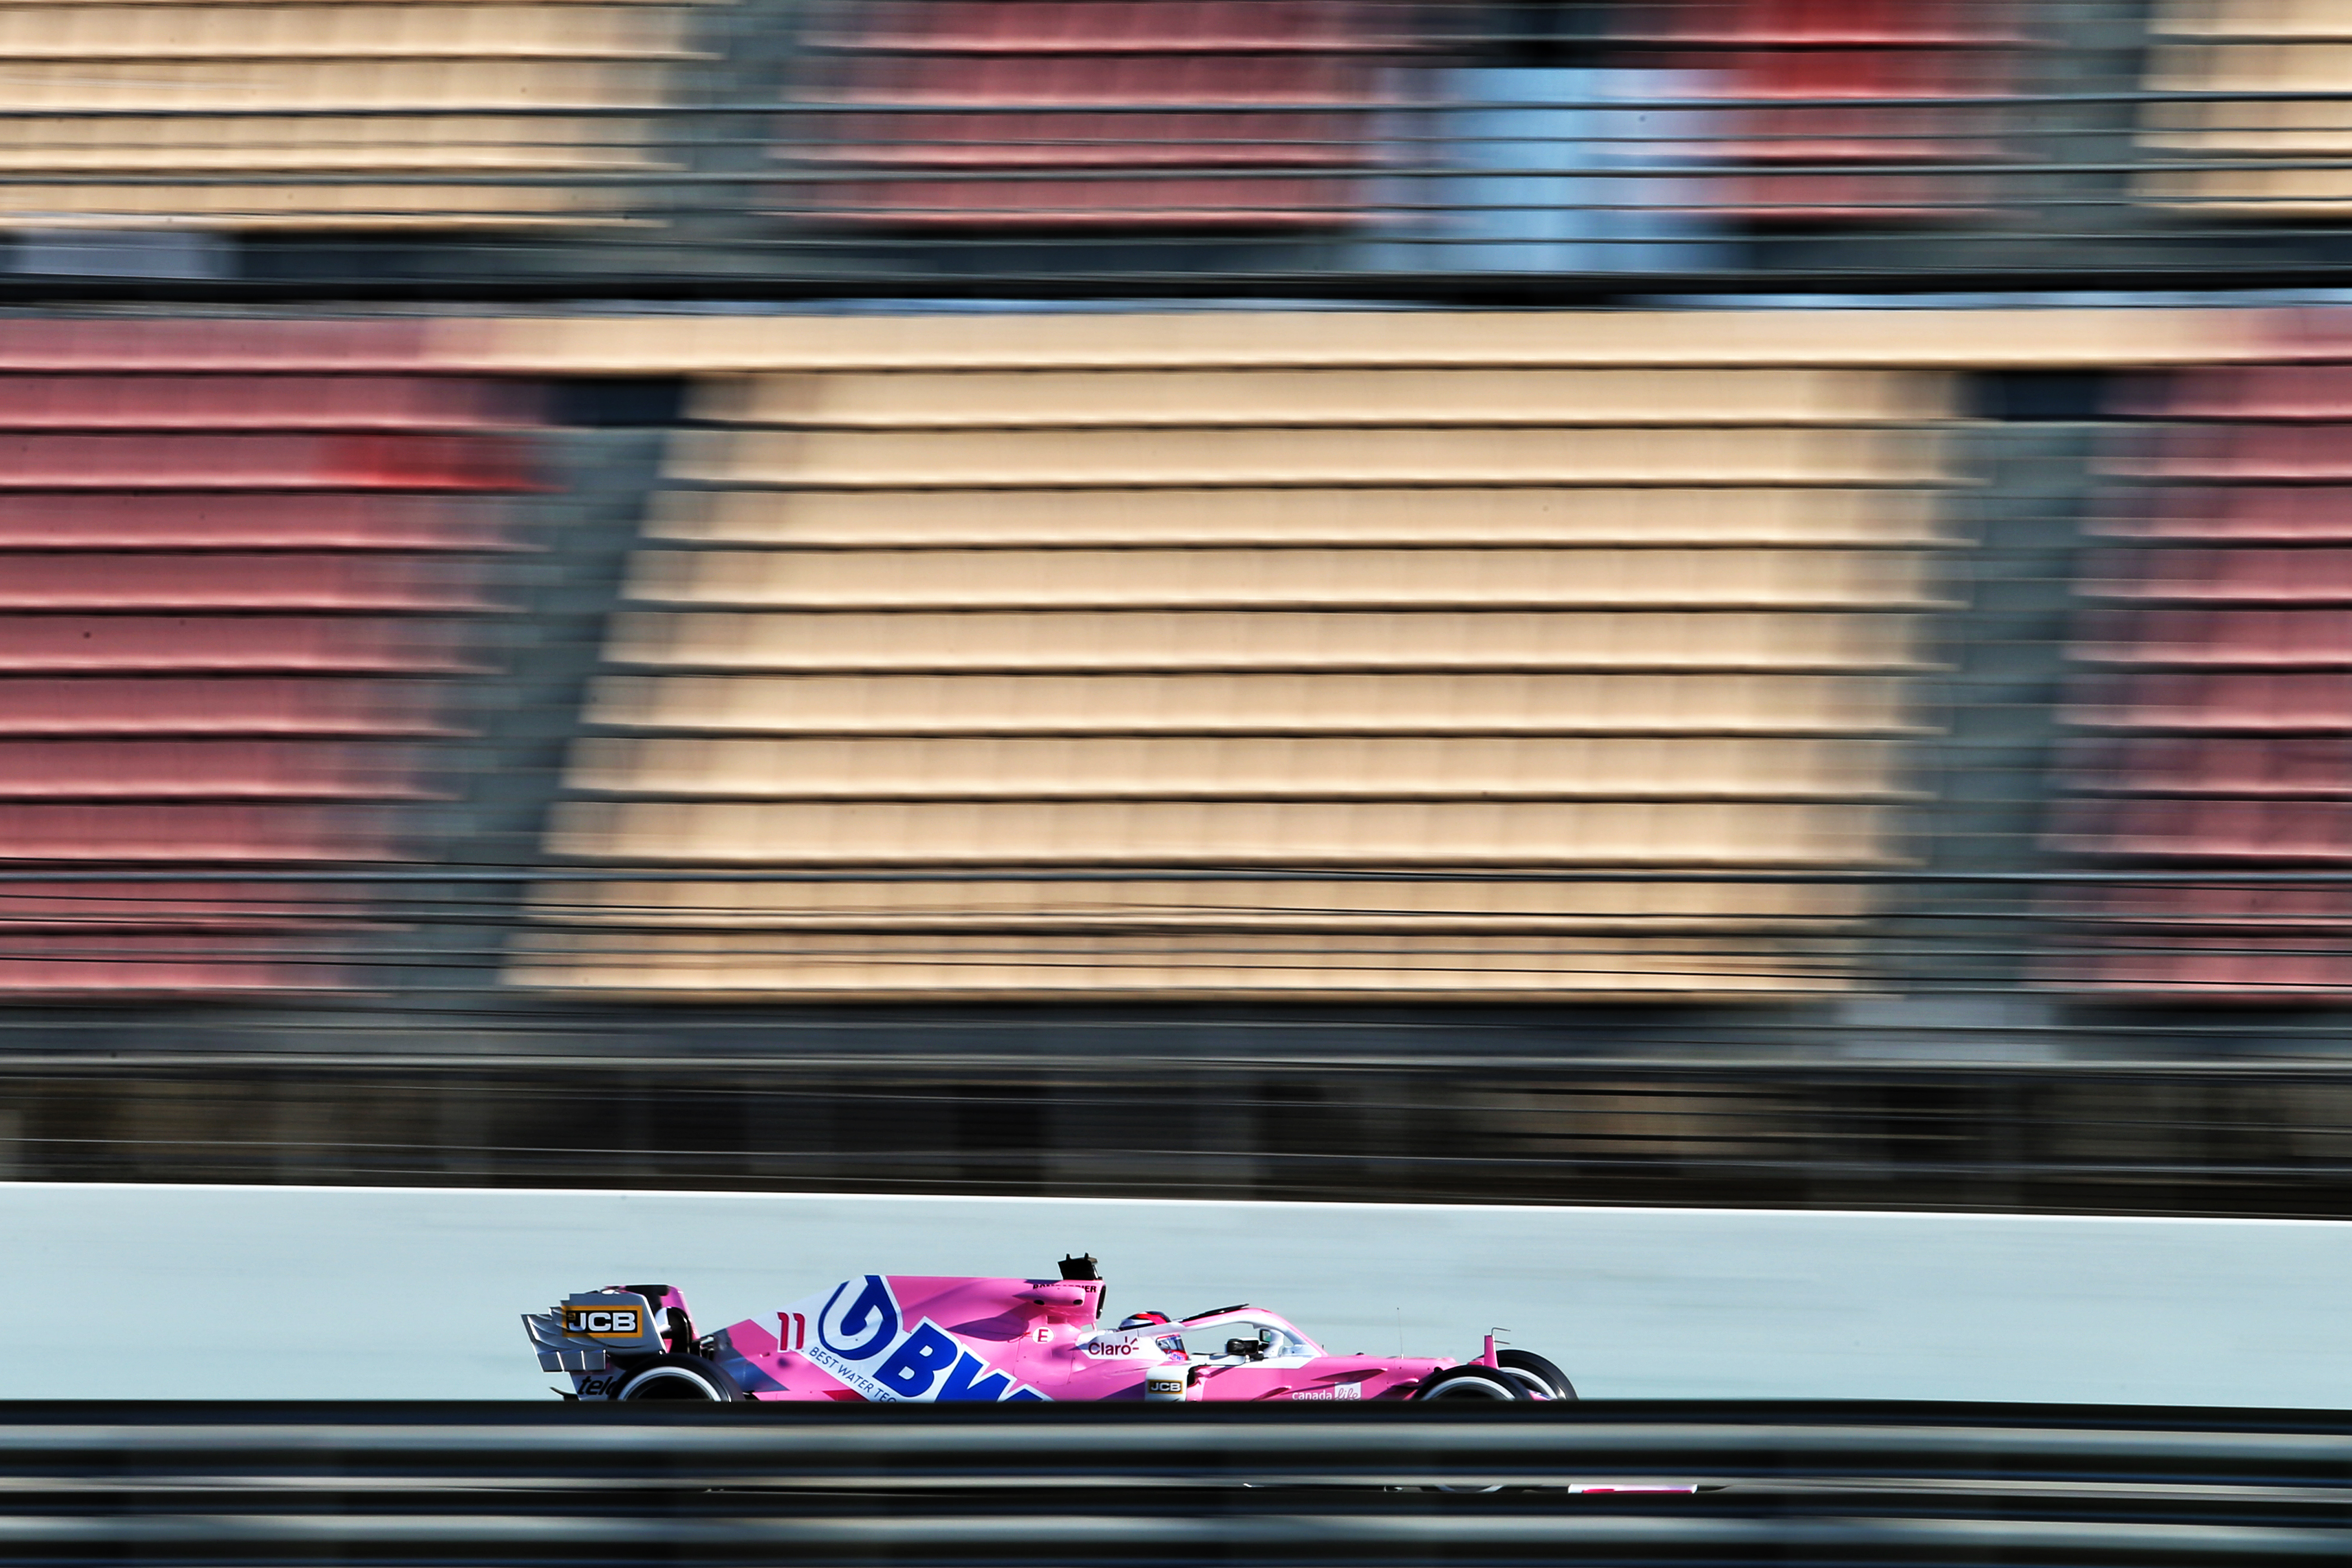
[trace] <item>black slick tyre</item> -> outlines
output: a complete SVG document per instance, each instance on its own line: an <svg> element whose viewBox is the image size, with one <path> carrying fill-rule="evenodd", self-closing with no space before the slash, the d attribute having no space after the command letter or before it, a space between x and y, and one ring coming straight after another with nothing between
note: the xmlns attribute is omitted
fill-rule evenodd
<svg viewBox="0 0 2352 1568"><path fill-rule="evenodd" d="M1449 1400L1492 1402L1525 1402L1536 1397L1508 1373L1474 1363L1442 1370L1424 1379L1411 1396L1417 1402ZM1436 1485L1425 1489L1437 1493L1458 1496L1479 1496L1500 1492L1506 1489L1498 1484L1472 1481Z"/></svg>
<svg viewBox="0 0 2352 1568"><path fill-rule="evenodd" d="M743 1392L729 1373L705 1358L688 1354L666 1353L654 1357L630 1373L614 1397L623 1401L709 1402L741 1402Z"/></svg>
<svg viewBox="0 0 2352 1568"><path fill-rule="evenodd" d="M1537 1388L1541 1396L1553 1400L1576 1401L1580 1396L1563 1371L1547 1358L1534 1352L1513 1348L1498 1351L1496 1358L1502 1369L1522 1383Z"/></svg>
<svg viewBox="0 0 2352 1568"><path fill-rule="evenodd" d="M1417 1402L1447 1399L1499 1402L1525 1401L1533 1397L1509 1373L1473 1364L1444 1369L1424 1379L1411 1396Z"/></svg>

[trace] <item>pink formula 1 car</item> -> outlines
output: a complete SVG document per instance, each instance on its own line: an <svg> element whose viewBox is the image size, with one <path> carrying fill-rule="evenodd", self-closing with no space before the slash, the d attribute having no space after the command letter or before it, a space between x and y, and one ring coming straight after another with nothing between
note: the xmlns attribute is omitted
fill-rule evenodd
<svg viewBox="0 0 2352 1568"><path fill-rule="evenodd" d="M1472 1361L1330 1353L1281 1316L1243 1304L1175 1320L1153 1310L1105 1328L1100 1320L1105 1288L1091 1257L1065 1258L1056 1279L864 1275L797 1300L777 1312L773 1329L754 1320L698 1334L682 1293L662 1284L617 1287L572 1296L553 1310L523 1317L543 1370L571 1373L573 1398L586 1400L987 1402L1141 1399L1154 1401L1574 1400L1577 1394L1557 1365L1532 1352L1492 1347Z"/></svg>

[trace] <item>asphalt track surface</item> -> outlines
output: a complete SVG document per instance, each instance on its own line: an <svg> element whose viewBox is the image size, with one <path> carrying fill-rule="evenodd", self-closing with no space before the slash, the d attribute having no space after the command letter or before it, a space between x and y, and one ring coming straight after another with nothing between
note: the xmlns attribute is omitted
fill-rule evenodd
<svg viewBox="0 0 2352 1568"><path fill-rule="evenodd" d="M1154 1307L1181 1315L1243 1300L1287 1313L1332 1350L1472 1355L1488 1327L1562 1363L1589 1398L1996 1400L2309 1408L2352 1408L2352 1338L2341 1326L2352 1289L2352 1225L2321 1222L1866 1213L1316 1205L772 1194L16 1184L0 1185L0 1245L43 1333L80 1348L0 1359L0 1398L551 1399L517 1320L576 1289L653 1279L684 1287L705 1326L765 1314L807 1290L856 1273L1029 1274L1076 1250L1100 1257L1115 1313Z"/></svg>

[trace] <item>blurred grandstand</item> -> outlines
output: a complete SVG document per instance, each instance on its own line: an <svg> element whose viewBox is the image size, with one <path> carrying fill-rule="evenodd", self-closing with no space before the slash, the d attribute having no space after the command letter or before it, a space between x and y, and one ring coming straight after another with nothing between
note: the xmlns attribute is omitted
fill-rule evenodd
<svg viewBox="0 0 2352 1568"><path fill-rule="evenodd" d="M739 0L730 3L0 3L0 1175L457 1181L2346 1212L2352 1179L2352 0L1686 0L1414 5L1368 0Z"/></svg>

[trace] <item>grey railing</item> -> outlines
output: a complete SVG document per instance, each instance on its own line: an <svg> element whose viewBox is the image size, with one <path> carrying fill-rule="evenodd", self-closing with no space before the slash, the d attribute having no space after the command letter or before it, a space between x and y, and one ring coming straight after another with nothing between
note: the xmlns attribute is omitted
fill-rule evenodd
<svg viewBox="0 0 2352 1568"><path fill-rule="evenodd" d="M2339 1559L2352 1547L2352 1415L2002 1405L1595 1404L1554 1409L1042 1407L1012 1412L972 1406L602 1408L562 1405L220 1405L158 1404L0 1405L0 1554L22 1563L866 1563L963 1564L1643 1562L1661 1563L2211 1563Z"/></svg>

